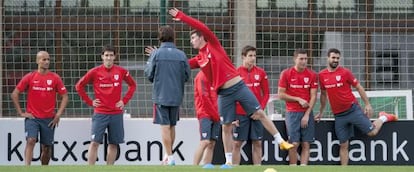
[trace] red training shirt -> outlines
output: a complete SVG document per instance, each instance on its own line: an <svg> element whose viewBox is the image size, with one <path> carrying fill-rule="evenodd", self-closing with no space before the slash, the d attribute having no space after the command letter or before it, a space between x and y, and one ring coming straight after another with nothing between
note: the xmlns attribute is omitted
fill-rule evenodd
<svg viewBox="0 0 414 172"><path fill-rule="evenodd" d="M16 87L19 92L23 92L27 89L28 90L27 97L27 103L26 112L30 113L36 118L52 118L55 116L56 100L56 93L62 95L68 93L59 75L55 73L50 71L43 75L37 71L33 71L25 75Z"/></svg>
<svg viewBox="0 0 414 172"><path fill-rule="evenodd" d="M313 70L306 68L302 72L298 72L294 67L292 67L282 71L280 81L279 79L278 87L285 88L286 92L285 93L291 96L299 97L309 102L310 100L310 95L311 89L316 89L318 88L318 84L317 75ZM286 101L286 111L291 112L304 112L309 108L303 108L297 101L291 102L293 101Z"/></svg>
<svg viewBox="0 0 414 172"><path fill-rule="evenodd" d="M215 90L218 90L223 84L229 80L234 78L239 75L237 71L224 49L221 45L218 39L210 29L205 25L199 21L186 15L182 12L180 10L176 17L176 18L186 23L193 28L201 32L204 37L207 41L206 45L200 49L198 55L188 60L191 68L199 68L203 71L207 78L211 83Z"/></svg>
<svg viewBox="0 0 414 172"><path fill-rule="evenodd" d="M218 111L217 98L217 94L213 87L212 88L211 84L206 78L203 72L201 70L196 76L194 80L194 93L196 113L198 119L205 118L211 119L212 121L216 122L220 121L220 119Z"/></svg>
<svg viewBox="0 0 414 172"><path fill-rule="evenodd" d="M351 86L355 86L359 83L357 79L353 76L352 72L345 68L340 66L339 65L335 71L331 72L327 69L322 70L319 74L320 86L322 90L326 90L327 94L331 107L333 113L338 114L347 110L351 107L353 103L358 103L355 97L352 92Z"/></svg>
<svg viewBox="0 0 414 172"><path fill-rule="evenodd" d="M250 70L250 72L247 67L241 66L237 69L237 70L248 88L249 88L256 97L260 104L263 110L266 106L269 99L269 87L268 78L266 73L262 68L255 66L253 66ZM237 103L236 110L236 114L241 115L246 115L246 113L242 107L239 103Z"/></svg>
<svg viewBox="0 0 414 172"><path fill-rule="evenodd" d="M126 105L131 98L136 89L136 83L127 70L117 65L113 65L112 67L108 69L103 64L90 70L80 79L76 85L76 89L80 97L84 100L87 105L92 106L93 101L87 94L85 90L85 86L92 82L95 98L100 100L101 104L99 107L95 107L94 110L95 113L106 114L118 114L122 113L122 109L116 107L116 103L121 100L122 90L122 84L125 80L129 87L127 92L122 99L125 105Z"/></svg>

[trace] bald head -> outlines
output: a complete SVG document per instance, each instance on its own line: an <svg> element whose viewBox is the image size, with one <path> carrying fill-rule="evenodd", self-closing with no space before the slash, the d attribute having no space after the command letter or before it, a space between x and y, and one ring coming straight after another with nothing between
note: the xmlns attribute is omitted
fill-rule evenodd
<svg viewBox="0 0 414 172"><path fill-rule="evenodd" d="M36 61L39 62L39 60L40 60L47 57L48 58L50 58L49 53L45 51L39 51L36 56Z"/></svg>
<svg viewBox="0 0 414 172"><path fill-rule="evenodd" d="M49 53L45 51L39 51L36 56L36 62L38 65L38 70L41 71L47 71L49 69L50 59Z"/></svg>

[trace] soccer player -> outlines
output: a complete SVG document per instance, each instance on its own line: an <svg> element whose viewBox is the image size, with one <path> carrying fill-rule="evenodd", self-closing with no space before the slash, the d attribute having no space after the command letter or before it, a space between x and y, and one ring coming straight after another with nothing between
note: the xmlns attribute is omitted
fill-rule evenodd
<svg viewBox="0 0 414 172"><path fill-rule="evenodd" d="M169 10L169 14L173 17L173 20L184 22L195 29L190 33L191 37L191 43L194 48L199 50L199 54L189 60L190 65L193 68L200 68L206 76L207 80L209 80L219 96L218 103L219 114L223 117L222 126L223 140L226 162L221 168L231 168L232 156L232 123L235 119L235 104L238 101L251 119L260 120L266 130L271 134L272 134L282 150L287 150L294 147L283 139L271 120L267 118L259 103L252 92L248 89L240 77L238 72L227 55L219 40L209 28L200 21L188 16L181 11L175 8Z"/></svg>
<svg viewBox="0 0 414 172"><path fill-rule="evenodd" d="M36 62L38 65L38 69L25 75L15 88L11 95L11 97L17 112L20 116L25 118L24 124L25 126L26 139L25 156L25 165L31 165L34 147L38 139L38 135L40 134L41 153L41 165L48 165L51 157L51 153L54 140L54 135L55 129L58 125L62 114L68 102L68 98L67 91L59 75L49 70L50 60L49 52L43 51L39 51L36 56ZM27 89L27 106L25 112L21 108L19 100L19 94L26 91ZM56 92L60 95L61 101L58 109L56 113L54 112L56 105Z"/></svg>
<svg viewBox="0 0 414 172"><path fill-rule="evenodd" d="M120 66L113 64L116 57L116 52L114 47L110 45L103 46L101 53L103 64L90 70L80 79L76 85L76 90L84 102L88 105L94 107L94 113L92 117L91 140L88 151L88 165L95 165L97 158L97 153L99 145L102 144L105 130L108 129L108 139L107 158L106 156L107 165L113 165L115 161L119 144L124 143L123 111L124 107L133 96L136 89L136 83L130 74L129 71ZM85 87L88 84L93 84L94 98L93 100L86 94ZM122 99L122 86L124 80L128 85L128 91Z"/></svg>
<svg viewBox="0 0 414 172"><path fill-rule="evenodd" d="M328 50L327 57L328 64L326 69L320 71L319 78L321 91L320 102L320 107L319 114L315 117L318 121L322 116L328 97L330 105L335 117L335 132L340 144L339 156L341 165L347 165L349 160L349 139L354 135L353 126L355 126L368 136L376 136L385 122L397 121L398 119L396 115L383 112L379 112L379 118L371 123L370 118L373 112L371 105L364 89L353 75L350 70L339 65L341 54L338 49L333 48ZM363 111L361 108L352 92L351 86L355 88L358 92L365 105Z"/></svg>
<svg viewBox="0 0 414 172"><path fill-rule="evenodd" d="M175 36L173 27L167 26L163 26L159 28L158 38L161 43L160 47L151 52L144 72L149 81L153 83L152 99L154 104L153 112L154 124L159 124L161 127L161 131L163 146L167 155L168 165L175 165L175 162L172 149L175 139L175 127L179 118L179 109L183 99L184 93L184 85L189 79L191 73L186 54L182 51L176 48L174 42Z"/></svg>
<svg viewBox="0 0 414 172"><path fill-rule="evenodd" d="M280 99L285 101L286 105L286 115L285 119L286 127L290 143L292 143L295 147L289 150L289 165L297 165L297 149L300 143L301 147L300 160L300 165L307 165L309 160L310 148L310 142L314 142L314 135L315 131L313 111L312 110L316 101L316 96L318 87L317 74L312 70L307 68L308 57L306 51L302 49L297 49L294 53L293 58L294 62L294 66L282 71L278 85L278 95Z"/></svg>
<svg viewBox="0 0 414 172"><path fill-rule="evenodd" d="M196 76L194 80L194 93L196 112L200 127L199 126L200 134L200 142L199 146L196 151L194 157L194 165L199 165L200 162L204 154L204 164L203 168L215 168L212 164L213 154L216 141L218 139L220 130L220 118L218 113L217 104L217 94L211 84L206 78L203 72L201 70Z"/></svg>
<svg viewBox="0 0 414 172"><path fill-rule="evenodd" d="M238 102L237 104L236 111L237 125L233 129L233 135L234 145L232 155L233 153L233 165L240 165L240 154L242 143L250 139L252 142L252 160L254 165L261 165L262 157L262 146L263 130L263 126L260 121L249 118ZM268 78L266 72L261 68L256 66L256 48L247 44L242 50L241 56L242 60L242 64L237 70L248 88L252 91L259 102L263 110L264 109L269 99L269 87Z"/></svg>

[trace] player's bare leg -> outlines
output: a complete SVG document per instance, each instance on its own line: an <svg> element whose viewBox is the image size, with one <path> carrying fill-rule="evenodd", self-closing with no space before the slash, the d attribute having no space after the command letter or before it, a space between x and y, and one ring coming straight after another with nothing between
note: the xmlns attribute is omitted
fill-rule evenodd
<svg viewBox="0 0 414 172"><path fill-rule="evenodd" d="M193 161L193 165L199 165L200 162L203 157L203 155L207 147L210 143L210 140L201 140L198 147L195 152Z"/></svg>
<svg viewBox="0 0 414 172"><path fill-rule="evenodd" d="M162 135L162 140L164 147L166 153L168 157L168 164L173 165L175 165L175 160L173 159L173 155L172 151L173 141L176 140L172 137L175 137L175 126L165 125L161 125Z"/></svg>
<svg viewBox="0 0 414 172"><path fill-rule="evenodd" d="M232 163L235 165L239 165L240 163L241 156L240 153L241 149L241 145L242 145L244 141L235 140L233 145L232 158Z"/></svg>
<svg viewBox="0 0 414 172"><path fill-rule="evenodd" d="M297 155L298 155L297 151L299 143L297 142L292 142L294 143L290 143L294 145L294 147L290 149L289 149L288 153L289 157L289 165L297 165L297 161L298 159Z"/></svg>
<svg viewBox="0 0 414 172"><path fill-rule="evenodd" d="M310 143L308 142L302 142L301 145L302 148L301 153L300 165L308 165L309 158L310 154Z"/></svg>
<svg viewBox="0 0 414 172"><path fill-rule="evenodd" d="M226 160L226 164L232 164L232 158L233 144L232 133L232 129L233 125L230 123L226 124L223 124L222 127L222 138L223 144Z"/></svg>
<svg viewBox="0 0 414 172"><path fill-rule="evenodd" d="M116 144L109 144L107 150L108 151L107 156L107 165L114 165L114 164L118 150L118 145Z"/></svg>
<svg viewBox="0 0 414 172"><path fill-rule="evenodd" d="M27 138L26 142L25 153L25 165L31 165L32 160L33 156L33 153L34 147L36 143L36 138Z"/></svg>
<svg viewBox="0 0 414 172"><path fill-rule="evenodd" d="M51 145L45 145L41 144L41 164L44 165L48 165L51 157Z"/></svg>
<svg viewBox="0 0 414 172"><path fill-rule="evenodd" d="M210 141L206 148L205 147L204 156L204 164L211 164L213 159L214 150L216 142L215 140L210 140Z"/></svg>
<svg viewBox="0 0 414 172"><path fill-rule="evenodd" d="M262 159L262 144L261 140L253 140L252 143L252 155L253 165L261 165Z"/></svg>
<svg viewBox="0 0 414 172"><path fill-rule="evenodd" d="M255 120L260 120L265 129L273 136L279 145L280 149L283 150L288 150L294 147L293 146L293 145L285 141L281 136L279 132L276 127L270 119L266 117L266 115L263 110L259 109L250 117Z"/></svg>
<svg viewBox="0 0 414 172"><path fill-rule="evenodd" d="M373 122L374 128L371 132L367 133L367 135L373 137L371 136L376 136L381 129L384 123L389 122L397 121L398 119L398 117L397 116L393 114L389 114L385 112L380 112L379 114L379 118L374 121Z"/></svg>
<svg viewBox="0 0 414 172"><path fill-rule="evenodd" d="M345 142L340 144L340 149L339 153L340 157L340 161L341 165L348 165L349 157L349 149L348 151L349 145L349 141L347 141Z"/></svg>
<svg viewBox="0 0 414 172"><path fill-rule="evenodd" d="M88 153L88 164L91 165L95 165L97 158L97 153L99 145L99 143L92 141L91 142L89 146Z"/></svg>

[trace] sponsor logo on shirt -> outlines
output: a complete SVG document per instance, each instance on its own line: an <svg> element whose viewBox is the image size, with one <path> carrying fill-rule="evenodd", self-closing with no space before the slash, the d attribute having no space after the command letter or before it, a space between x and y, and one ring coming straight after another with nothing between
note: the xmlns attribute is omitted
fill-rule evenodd
<svg viewBox="0 0 414 172"><path fill-rule="evenodd" d="M342 87L344 85L341 81L341 83L330 84L323 86L326 88L331 88L338 87Z"/></svg>
<svg viewBox="0 0 414 172"><path fill-rule="evenodd" d="M301 85L293 84L288 85L291 87L289 88L310 88L310 84Z"/></svg>
<svg viewBox="0 0 414 172"><path fill-rule="evenodd" d="M101 83L100 85L99 83L99 87L104 88L113 87L114 84L110 83L111 84L105 84Z"/></svg>
<svg viewBox="0 0 414 172"><path fill-rule="evenodd" d="M246 83L246 86L249 87L256 87L260 86L260 83L258 82L254 82L256 83Z"/></svg>
<svg viewBox="0 0 414 172"><path fill-rule="evenodd" d="M53 89L53 87L44 87L34 86L33 85L32 90L39 91L52 91Z"/></svg>
<svg viewBox="0 0 414 172"><path fill-rule="evenodd" d="M33 86L32 89L38 91L44 91L47 89L43 87Z"/></svg>

